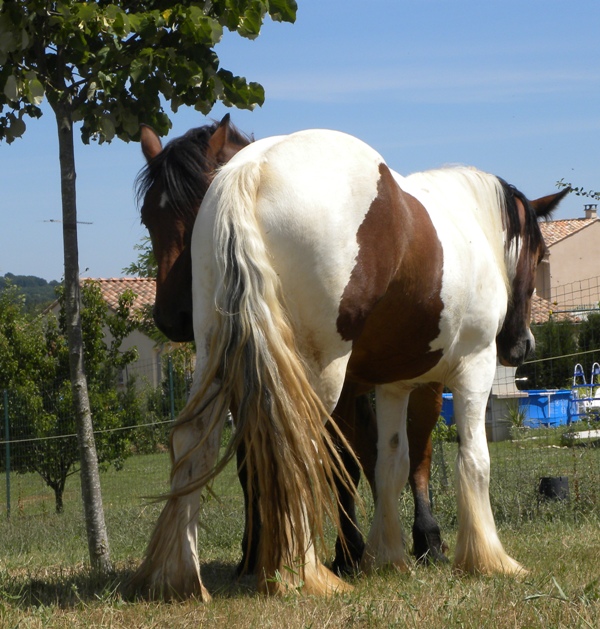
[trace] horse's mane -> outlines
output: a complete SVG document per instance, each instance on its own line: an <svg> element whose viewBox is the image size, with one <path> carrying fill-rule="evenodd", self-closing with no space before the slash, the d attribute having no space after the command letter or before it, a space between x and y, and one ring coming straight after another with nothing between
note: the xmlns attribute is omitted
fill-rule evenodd
<svg viewBox="0 0 600 629"><path fill-rule="evenodd" d="M524 244L530 250L534 250L539 246L541 239L541 234L540 230L536 228L538 218L536 213L527 197L514 186L508 183L501 178L498 178L503 188L505 197L505 209L507 236L508 241L521 238L521 228L522 230L516 199L520 200L525 209L525 221L524 230L526 240Z"/></svg>
<svg viewBox="0 0 600 629"><path fill-rule="evenodd" d="M208 142L219 126L218 121L191 130L167 143L159 154L150 160L137 176L135 183L135 192L138 205L142 203L147 192L157 181L161 182L163 191L167 194L177 215L181 217L194 219L200 202L203 198L212 180L212 176L219 164L207 156ZM253 138L243 133L230 123L228 129L228 142L244 147L252 142Z"/></svg>
<svg viewBox="0 0 600 629"><path fill-rule="evenodd" d="M517 188L498 177L472 167L460 166L449 166L439 169L412 174L403 180L424 190L430 194L434 191L448 198L453 198L455 203L461 203L461 193L469 191L474 200L471 204L475 210L472 215L478 222L493 249L498 262L502 262L506 273L505 280L510 293L508 277L514 275L520 244L531 251L536 250L540 243L541 233L537 225L537 216L528 199ZM525 209L525 224L523 229L516 200L521 201ZM464 220L459 211L456 216L457 220ZM526 235L524 241L520 243L522 234ZM500 238L501 233L505 234L504 238Z"/></svg>
<svg viewBox="0 0 600 629"><path fill-rule="evenodd" d="M507 267L507 261L509 239L508 234L512 234L514 225L518 225L518 215L507 211L507 199L503 183L498 177L472 167L462 166L448 166L442 168L411 174L405 180L433 197L439 199L440 207L447 207L450 199L455 211L449 211L446 216L460 224L466 220L475 220L488 241L504 277L505 284L510 290L508 278L510 271ZM504 230L508 230L507 238L502 237ZM469 217L464 213L469 212Z"/></svg>

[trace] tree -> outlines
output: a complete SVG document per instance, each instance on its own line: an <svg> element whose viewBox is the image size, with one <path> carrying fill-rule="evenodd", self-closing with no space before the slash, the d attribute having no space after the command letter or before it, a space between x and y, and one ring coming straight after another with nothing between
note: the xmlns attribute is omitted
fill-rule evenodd
<svg viewBox="0 0 600 629"><path fill-rule="evenodd" d="M33 312L40 312L47 306L54 301L56 297L55 290L60 283L54 280L49 282L42 278L34 276L17 276L11 273L6 273L4 277L0 277L0 292L7 286L12 285L19 287L20 291L25 297L25 306L28 311Z"/></svg>
<svg viewBox="0 0 600 629"><path fill-rule="evenodd" d="M263 102L263 88L219 67L219 60L213 49L221 38L224 27L248 38L256 37L267 14L277 21L295 21L296 0L214 0L210 2L178 2L159 0L120 2L76 2L72 0L0 0L0 138L10 143L25 132L25 118L42 116L40 106L45 96L54 114L58 130L65 271L65 312L68 334L71 381L81 459L82 493L92 569L106 572L111 568L106 529L104 521L88 392L83 366L84 357L80 310L74 144L74 123L81 123L82 141L111 141L115 136L127 141L137 137L140 123L150 124L162 135L168 130L170 122L162 103L168 101L174 113L182 105L189 105L206 115L217 100L239 107L250 108Z"/></svg>
<svg viewBox="0 0 600 629"><path fill-rule="evenodd" d="M11 440L16 442L11 449L11 469L17 472L37 472L54 492L57 513L63 511L63 495L67 478L78 471L77 464L79 459L77 443L70 437L76 430L69 370L69 352L65 330L66 320L62 310L57 321L50 315L46 318L28 316L23 307L23 296L12 288L0 294L0 362L3 366L0 378L0 389L8 389ZM132 449L127 433L120 430L138 411L139 402L132 387L120 392L116 388L118 373L137 358L136 351L121 352L121 343L137 324L130 314L134 296L131 291L121 294L117 311L110 315L97 284L87 281L82 290L82 323L89 395L96 428L102 432L96 440L100 464L112 464L119 468ZM108 345L105 340L104 328L111 332L112 340ZM61 294L59 305L65 300Z"/></svg>
<svg viewBox="0 0 600 629"><path fill-rule="evenodd" d="M562 179L556 182L556 186L560 188L568 188L578 196L582 196L590 198L597 200L600 200L600 191L587 190L580 186L574 186L570 183L564 181L564 177Z"/></svg>
<svg viewBox="0 0 600 629"><path fill-rule="evenodd" d="M573 356L577 351L577 326L570 320L557 321L551 318L546 322L532 327L532 331L536 340L535 357L517 370L517 378L527 377L523 388L534 389L563 388L568 385L572 373L575 360Z"/></svg>
<svg viewBox="0 0 600 629"><path fill-rule="evenodd" d="M151 244L151 240L149 236L144 236L138 244L134 245L134 249L138 252L137 260L121 270L127 275L145 278L156 278L157 272L157 265Z"/></svg>

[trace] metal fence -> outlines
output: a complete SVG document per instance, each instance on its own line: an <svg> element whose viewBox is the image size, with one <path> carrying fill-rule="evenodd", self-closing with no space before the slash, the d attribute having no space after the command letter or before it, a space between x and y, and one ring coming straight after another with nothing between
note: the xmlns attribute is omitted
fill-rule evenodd
<svg viewBox="0 0 600 629"><path fill-rule="evenodd" d="M499 522L517 523L544 515L560 501L559 508L574 514L600 514L600 446L600 431L600 423L593 415L581 419L578 425L553 425L528 428L519 418L524 407L493 406L488 409L488 435L502 437L489 443L492 465L490 493L495 514ZM121 416L121 424L97 430L96 438L101 461L101 481L110 485L111 497L122 493L121 499L142 501L143 495L158 495L167 489L169 462L166 444L172 419L185 403L186 385L167 373L162 386L155 390L143 386L143 378L138 376L137 403L132 414ZM75 431L47 436L30 435L17 423L28 420L11 400L12 391L4 391L2 397L2 429L0 439L2 473L0 477L0 515L29 516L48 513L80 500L77 470L78 460ZM431 484L431 495L437 516L445 527L455 524L456 500L453 481L454 463L457 448L455 428L440 421L434 433L434 450ZM561 485L556 501L548 501L540 486L542 479L553 479ZM124 448L111 464L102 453L113 446L119 442ZM134 485L144 488L137 496L130 496L131 474L140 475ZM72 463L61 487L61 465ZM410 497L407 493L403 498L407 514L411 513ZM57 500L58 490L62 491L61 500ZM585 434L584 438L577 439L576 434Z"/></svg>
<svg viewBox="0 0 600 629"><path fill-rule="evenodd" d="M490 493L495 514L498 521L519 522L546 514L556 504L576 517L580 514L600 514L600 425L596 395L600 388L586 384L586 395L576 394L588 404L578 404L575 418L568 410L576 400L574 392L580 384L569 385L569 373L564 373L565 389L522 391L515 386L515 373L509 371L497 376L487 410L486 422L492 465ZM62 491L63 506L71 501L80 501L76 471L78 463L74 422L65 391L47 391L32 401L18 391L0 391L0 515L48 513L60 506L57 496ZM122 489L123 497L128 495L131 474L139 474L145 496L165 492L169 465L167 442L170 424L185 403L191 382L190 365L182 367L167 361L163 366L159 387L153 386L156 363L130 366L126 377L115 388L114 395L101 404L94 418L103 480L110 484L114 496ZM445 398L444 418L435 429L431 492L437 516L447 524L454 524L456 506L453 481L453 466L457 447L455 430L451 425L452 411ZM577 355L544 359L545 370L555 362L557 371L583 360ZM600 301L600 294L585 296L591 304ZM546 487L559 487L548 500ZM409 496L404 496L407 512L411 511ZM596 355L588 351L584 359Z"/></svg>
<svg viewBox="0 0 600 629"><path fill-rule="evenodd" d="M68 387L63 386L53 390L35 391L5 390L0 393L1 425L0 432L0 514L45 512L55 509L61 511L65 500L80 496L70 488L79 481L76 477L79 463L76 429ZM105 474L129 467L128 461L132 458L167 452L168 436L172 421L185 404L191 383L191 372L178 370L170 359L166 359L160 384L157 388L149 385L155 365L140 363L128 368L127 378L111 384L112 390L90 392L95 437L101 473ZM148 487L149 493L164 491L164 482L160 489Z"/></svg>

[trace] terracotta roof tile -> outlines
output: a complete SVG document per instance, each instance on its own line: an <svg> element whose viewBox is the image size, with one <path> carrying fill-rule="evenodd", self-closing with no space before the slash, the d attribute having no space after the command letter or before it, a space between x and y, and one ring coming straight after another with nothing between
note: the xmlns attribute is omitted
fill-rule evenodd
<svg viewBox="0 0 600 629"><path fill-rule="evenodd" d="M86 281L92 281L98 283L103 297L111 309L115 310L118 306L118 300L120 295L126 290L131 289L136 295L133 305L133 309L136 310L149 306L153 306L155 301L156 287L154 278L123 277L125 278L87 278L82 280L82 283Z"/></svg>
<svg viewBox="0 0 600 629"><path fill-rule="evenodd" d="M569 219L540 222L540 226L546 245L551 246L557 242L588 226L598 220L597 218L582 218L578 219Z"/></svg>
<svg viewBox="0 0 600 629"><path fill-rule="evenodd" d="M574 320L573 318L569 313L563 312L559 312L560 306L545 299L534 293L532 300L531 317L531 324L541 324L547 322L552 315L554 321Z"/></svg>

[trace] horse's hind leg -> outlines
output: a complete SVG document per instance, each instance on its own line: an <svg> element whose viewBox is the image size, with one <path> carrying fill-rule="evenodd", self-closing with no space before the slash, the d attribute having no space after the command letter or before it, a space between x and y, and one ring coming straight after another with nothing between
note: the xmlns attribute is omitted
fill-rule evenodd
<svg viewBox="0 0 600 629"><path fill-rule="evenodd" d="M155 527L143 562L131 581L131 589L144 595L159 596L167 599L196 596L205 602L211 598L201 581L197 550L197 526L201 486L188 493L185 489L187 485L207 475L214 467L217 460L221 431L225 416L224 410L214 424L215 414L221 411L217 396L199 415L174 426L171 436L172 471L171 492Z"/></svg>
<svg viewBox="0 0 600 629"><path fill-rule="evenodd" d="M356 488L361 479L361 465L374 492L374 471L377 454L377 430L375 416L368 395L357 395L356 387L346 381L336 408L332 414L345 438L354 450L354 454L340 444L339 449L342 461ZM354 495L338 480L336 481L340 505L339 514L341 530L336 541L336 552L332 567L333 571L340 574L349 573L358 568L364 551L365 543L357 521Z"/></svg>
<svg viewBox="0 0 600 629"><path fill-rule="evenodd" d="M398 514L398 498L409 476L409 454L406 430L406 419L409 391L393 385L376 387L376 404L378 439L378 449L375 478L377 492L373 519L361 565L362 569L367 572L384 565L392 565L401 570L406 570L408 561L404 547L404 542Z"/></svg>
<svg viewBox="0 0 600 629"><path fill-rule="evenodd" d="M245 459L246 453L245 445L242 441L238 447L236 454L237 458L238 476L242 488L244 499L244 511L245 523L242 544L242 557L236 569L236 575L255 574L258 554L259 537L261 533L262 523L260 518L258 494L258 481L255 475L252 480L253 484L252 505L250 505L250 492L248 486L250 480Z"/></svg>
<svg viewBox="0 0 600 629"><path fill-rule="evenodd" d="M412 531L413 535L414 554L418 561L448 562L443 550L440 528L433 515L429 495L429 482L431 469L432 447L431 434L440 415L442 403L442 384L430 383L421 386L411 392L408 405L407 429L410 458L410 470L409 479L414 501L414 518Z"/></svg>

